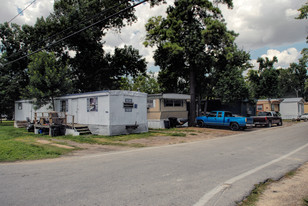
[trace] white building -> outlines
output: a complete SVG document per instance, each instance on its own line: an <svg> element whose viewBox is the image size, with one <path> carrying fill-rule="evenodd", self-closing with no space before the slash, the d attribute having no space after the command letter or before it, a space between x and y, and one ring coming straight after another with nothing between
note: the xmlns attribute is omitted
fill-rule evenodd
<svg viewBox="0 0 308 206"><path fill-rule="evenodd" d="M148 132L147 119L147 94L145 93L131 91L111 90L109 91L101 91L68 95L55 98L55 111L60 112L65 112L68 116L68 123L72 123L72 116L74 116L74 123L88 126L92 134L107 135L116 135L132 133ZM25 118L28 114L32 112L31 107L28 106L23 108L27 111L15 110L15 116L19 119ZM33 121L34 115L28 117Z"/></svg>
<svg viewBox="0 0 308 206"><path fill-rule="evenodd" d="M33 100L18 100L20 101L15 101L14 121L14 125L15 127L24 126L24 124L27 124L27 119L32 120L34 120L35 112L46 112L51 111L51 108L48 106L50 105L44 106L36 110L34 105L33 104Z"/></svg>
<svg viewBox="0 0 308 206"><path fill-rule="evenodd" d="M280 111L282 119L295 119L299 117L299 115L303 114L304 112L304 102L305 102L303 98L285 98L280 104Z"/></svg>

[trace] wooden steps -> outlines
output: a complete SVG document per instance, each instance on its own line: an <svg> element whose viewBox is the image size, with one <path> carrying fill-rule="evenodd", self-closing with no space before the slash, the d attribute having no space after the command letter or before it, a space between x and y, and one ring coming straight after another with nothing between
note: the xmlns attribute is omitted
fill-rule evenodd
<svg viewBox="0 0 308 206"><path fill-rule="evenodd" d="M28 125L28 121L15 121L15 127L20 128L26 128Z"/></svg>
<svg viewBox="0 0 308 206"><path fill-rule="evenodd" d="M91 134L91 132L88 127L89 126L83 125L75 125L74 128L77 132L79 132L80 135L84 135Z"/></svg>

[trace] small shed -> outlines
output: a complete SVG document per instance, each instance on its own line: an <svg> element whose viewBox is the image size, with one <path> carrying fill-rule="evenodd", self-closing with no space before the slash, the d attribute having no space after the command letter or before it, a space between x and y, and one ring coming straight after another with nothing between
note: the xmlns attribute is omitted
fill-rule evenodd
<svg viewBox="0 0 308 206"><path fill-rule="evenodd" d="M35 109L35 107L33 103L33 100L18 100L20 101L15 101L14 121L14 126L17 127L23 127L27 126L27 121L30 120L34 120L35 112L46 112L51 111L50 105L46 105L38 109Z"/></svg>
<svg viewBox="0 0 308 206"><path fill-rule="evenodd" d="M59 112L65 112L69 116L74 116L74 122L77 124L87 125L92 134L107 135L116 135L132 133L139 133L148 131L146 107L147 107L147 94L141 92L117 90L108 90L106 91L100 91L85 93L68 95L56 98L55 103L55 110ZM68 119L68 122L73 121L72 119Z"/></svg>
<svg viewBox="0 0 308 206"><path fill-rule="evenodd" d="M165 122L169 119L167 118L174 117L180 119L187 119L188 117L187 102L190 98L190 95L182 94L171 93L167 93L165 94L149 94L147 100L147 109L148 127L151 128L165 128Z"/></svg>
<svg viewBox="0 0 308 206"><path fill-rule="evenodd" d="M304 112L304 99L302 98L285 98L280 104L280 112L283 119L295 119L299 117L299 115L303 114Z"/></svg>

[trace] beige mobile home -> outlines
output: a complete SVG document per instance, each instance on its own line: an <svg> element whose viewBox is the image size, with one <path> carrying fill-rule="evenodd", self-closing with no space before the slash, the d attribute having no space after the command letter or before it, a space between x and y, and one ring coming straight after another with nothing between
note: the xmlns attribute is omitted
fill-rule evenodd
<svg viewBox="0 0 308 206"><path fill-rule="evenodd" d="M187 119L188 117L187 102L190 98L190 95L180 94L168 93L170 94L150 94L148 95L147 104L147 109L148 127L151 128L165 128L165 121L167 121L169 117L175 117L179 119Z"/></svg>

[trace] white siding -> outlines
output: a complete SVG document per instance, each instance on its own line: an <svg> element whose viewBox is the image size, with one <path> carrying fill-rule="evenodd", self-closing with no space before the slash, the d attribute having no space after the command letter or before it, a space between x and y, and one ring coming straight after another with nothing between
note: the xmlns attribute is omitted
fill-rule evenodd
<svg viewBox="0 0 308 206"><path fill-rule="evenodd" d="M15 121L26 121L28 116L31 121L34 120L35 114L35 112L46 112L51 111L50 106L51 105L46 105L36 110L35 111L34 106L32 102L33 101L25 100L15 101ZM21 109L17 106L20 104L21 104Z"/></svg>
<svg viewBox="0 0 308 206"><path fill-rule="evenodd" d="M289 119L298 118L299 116L299 115L303 114L304 110L304 100L300 98L286 98L282 103L281 101L280 108L280 112L283 119Z"/></svg>

